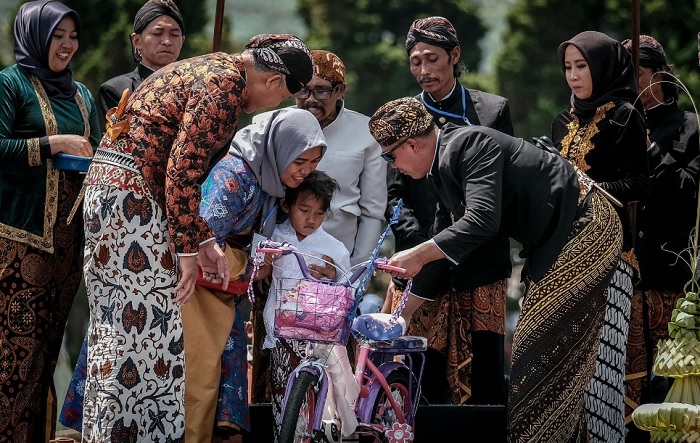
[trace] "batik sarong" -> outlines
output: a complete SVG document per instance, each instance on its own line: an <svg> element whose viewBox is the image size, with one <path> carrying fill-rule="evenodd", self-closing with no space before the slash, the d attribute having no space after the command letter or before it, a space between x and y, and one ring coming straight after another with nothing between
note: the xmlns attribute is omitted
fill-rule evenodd
<svg viewBox="0 0 700 443"><path fill-rule="evenodd" d="M521 315L514 334L510 392L508 410L508 439L509 443L534 442L584 442L588 439L584 406L584 391L593 376L600 342L600 334L606 307L608 286L618 263L622 245L622 229L618 218L610 204L594 192L585 211L574 224L571 236L553 265L538 282L528 282Z"/></svg>
<svg viewBox="0 0 700 443"><path fill-rule="evenodd" d="M635 291L633 296L627 350L625 383L626 391L626 408L625 425L633 426L631 413L641 404L649 402L661 402L666 392L661 382L661 392L652 392L650 369L656 354L655 349L660 339L669 339L668 325L677 300L685 295L683 291L656 290Z"/></svg>
<svg viewBox="0 0 700 443"><path fill-rule="evenodd" d="M500 281L471 290L450 291L437 297L434 301L423 303L412 316L407 335L422 336L428 338L428 350L423 380L423 392L430 403L466 404L475 401L479 403L505 404L505 394L503 367L503 344L505 325L505 281ZM392 310L396 307L403 294L402 289L394 289ZM480 341L480 348L485 350L483 355L473 356L473 340ZM477 369L475 374L473 370L475 356ZM473 389L478 395L472 399Z"/></svg>
<svg viewBox="0 0 700 443"><path fill-rule="evenodd" d="M88 334L88 362L83 421L83 442L184 442L184 344L180 310L174 302L176 281L176 264L171 251L166 216L161 207L145 194L106 184L91 184L85 193L84 212L86 231L85 260L84 270L90 315ZM100 179L107 181L110 176L106 171ZM91 169L94 178L100 171Z"/></svg>
<svg viewBox="0 0 700 443"><path fill-rule="evenodd" d="M54 233L53 254L0 236L0 442L29 442L44 443L54 435L56 419L56 396L53 378L67 319L82 277L81 262L82 223L79 217L68 225L66 220L78 194L82 180L77 174L63 173L58 185L57 219L53 227Z"/></svg>

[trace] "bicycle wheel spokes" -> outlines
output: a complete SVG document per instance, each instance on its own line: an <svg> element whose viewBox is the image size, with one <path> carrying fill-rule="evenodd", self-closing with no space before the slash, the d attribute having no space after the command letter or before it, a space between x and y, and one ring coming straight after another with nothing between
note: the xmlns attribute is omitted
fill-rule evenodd
<svg viewBox="0 0 700 443"><path fill-rule="evenodd" d="M295 438L293 441L296 443L309 443L313 442L313 431L312 426L315 413L315 393L312 386L310 386L306 391L305 396L300 408L295 433Z"/></svg>
<svg viewBox="0 0 700 443"><path fill-rule="evenodd" d="M407 371L393 371L386 379L389 389L389 394L403 413L404 417L408 417L412 410L408 386L409 380ZM387 393L382 390L379 394L373 408L373 413L370 422L379 424L385 428L391 428L393 424L398 422L398 418L396 412L392 407Z"/></svg>
<svg viewBox="0 0 700 443"><path fill-rule="evenodd" d="M280 443L312 443L314 434L313 425L314 417L316 410L316 392L319 380L317 375L306 372L301 372L295 380L286 403L283 408L283 416L279 440Z"/></svg>

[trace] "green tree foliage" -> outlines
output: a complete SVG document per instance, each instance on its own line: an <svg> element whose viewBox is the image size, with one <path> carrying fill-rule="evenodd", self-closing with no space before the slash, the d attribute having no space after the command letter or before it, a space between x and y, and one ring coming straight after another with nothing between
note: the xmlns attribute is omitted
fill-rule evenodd
<svg viewBox="0 0 700 443"><path fill-rule="evenodd" d="M570 93L557 58L557 49L560 43L585 30L595 30L603 32L619 40L624 40L631 35L632 0L585 0L574 2L559 0L518 0L511 9L508 16L508 30L503 37L500 52L496 59L496 82L499 93L510 99L516 134L525 138L541 135L549 135L551 122L557 113L568 108ZM676 65L677 72L691 90L697 91L700 86L697 53L697 33L700 29L700 3L696 0L675 0L672 6L665 0L649 0L641 2L641 32L656 37L664 47L670 61ZM687 105L689 101L686 97L681 99L681 105Z"/></svg>
<svg viewBox="0 0 700 443"><path fill-rule="evenodd" d="M131 52L130 35L133 31L133 22L135 14L145 2L144 0L70 0L70 6L78 12L84 25L80 51L76 54L73 64L76 78L84 82L95 93L102 82L117 75L131 71L135 65ZM186 41L181 54L183 58L211 51L211 40L204 39L201 33L209 20L206 2L181 1L175 1L184 18Z"/></svg>
<svg viewBox="0 0 700 443"><path fill-rule="evenodd" d="M133 21L136 13L146 0L69 0L65 2L80 15L82 27L81 45L72 62L75 79L85 84L95 94L101 83L112 77L133 70L135 65L131 52L130 35L133 31ZM212 37L203 33L204 29L212 19L209 15L209 2L174 0L184 17L186 41L181 53L181 58L212 52ZM4 21L2 30L3 40L13 45L12 23L20 4L25 2L20 1ZM222 43L222 50L229 48L231 43L224 39ZM5 53L5 64L12 64L14 60L8 60Z"/></svg>
<svg viewBox="0 0 700 443"><path fill-rule="evenodd" d="M428 0L387 0L382 2L369 0L298 0L299 10L310 31L305 39L311 49L325 49L336 53L344 62L348 71L346 81L349 85L346 98L351 108L370 115L382 104L392 99L417 93L419 88L409 70L404 44L407 32L414 19L439 15L449 18L457 29L462 47L462 60L469 67L477 67L481 58L481 51L474 43L484 36L485 30L476 14L476 7L471 2L455 0L436 2Z"/></svg>

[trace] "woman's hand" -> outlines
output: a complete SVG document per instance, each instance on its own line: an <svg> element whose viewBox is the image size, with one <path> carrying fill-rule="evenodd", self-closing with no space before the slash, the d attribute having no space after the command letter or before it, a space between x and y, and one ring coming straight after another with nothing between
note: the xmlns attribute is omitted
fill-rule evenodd
<svg viewBox="0 0 700 443"><path fill-rule="evenodd" d="M324 254L322 257L326 263L322 265L310 265L308 266L311 276L317 279L325 278L333 280L337 279L336 278L336 268L333 264L335 263L332 258Z"/></svg>
<svg viewBox="0 0 700 443"><path fill-rule="evenodd" d="M230 274L228 260L222 250L215 241L209 241L200 246L198 257L203 276L207 282L218 285L222 285L222 290L226 290L229 284Z"/></svg>
<svg viewBox="0 0 700 443"><path fill-rule="evenodd" d="M180 279L175 289L175 302L178 304L187 304L193 296L198 273L197 264L198 259L196 255L190 256L178 256L178 262L180 273Z"/></svg>
<svg viewBox="0 0 700 443"><path fill-rule="evenodd" d="M92 146L87 138L82 136L71 134L50 135L48 138L52 155L57 153L61 153L83 157L93 157L93 151Z"/></svg>

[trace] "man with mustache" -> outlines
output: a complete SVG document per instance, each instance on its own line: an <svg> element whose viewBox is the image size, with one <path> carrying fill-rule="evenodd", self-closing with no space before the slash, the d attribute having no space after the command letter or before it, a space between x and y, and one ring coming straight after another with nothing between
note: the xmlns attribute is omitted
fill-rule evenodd
<svg viewBox="0 0 700 443"><path fill-rule="evenodd" d="M457 266L451 266L444 260L436 261L414 279L412 294L435 302L423 304L414 314L409 329L409 334L427 337L429 346L422 391L430 403L475 404L505 404L506 389L504 382L505 279L510 275L509 240L503 235L498 235L478 248L466 261ZM508 100L499 96L464 87L457 81L465 66L460 61L461 49L456 30L448 20L442 17L429 17L414 21L407 34L405 46L412 73L423 91L415 97L421 101L439 128L448 123L464 126L477 125L491 127L509 135L514 135ZM398 169L388 168L388 212L400 198L405 202L398 223L392 227L396 240L396 252L409 249L429 239L435 219L436 200L425 178L413 179ZM389 287L383 312L387 312L399 300L404 282L395 278Z"/></svg>
<svg viewBox="0 0 700 443"><path fill-rule="evenodd" d="M386 164L380 157L381 148L370 133L368 127L369 117L345 107L344 96L346 89L345 79L346 69L341 59L334 53L323 50L312 50L311 54L314 63L313 76L310 82L294 94L297 107L313 114L319 122L326 140L327 148L317 168L325 172L339 183L339 189L334 194L330 207L330 216L321 224L324 230L343 243L350 253L351 264L354 265L367 259L373 251L384 226L384 211L387 203ZM267 397L269 358L295 362L301 357L298 352L287 345L280 345L269 353L261 348L265 332L262 317L262 309L256 309L254 322L253 381L253 402L270 401ZM279 411L285 393L286 375L276 374L281 383L272 382L272 393L273 411ZM330 265L324 269L314 270L323 276L332 278L334 270ZM267 112L253 117L253 123L269 118ZM348 347L350 361L354 361L353 342L352 338Z"/></svg>
<svg viewBox="0 0 700 443"><path fill-rule="evenodd" d="M310 111L319 121L328 145L327 150L317 168L325 172L340 184L340 190L335 193L331 205L331 215L323 224L323 228L332 235L343 242L351 254L352 265L367 259L374 248L381 233L384 221L384 209L386 205L386 164L380 157L381 149L368 130L369 117L346 108L344 101L346 86L344 79L346 70L342 61L336 54L322 50L311 51L314 62L314 74L311 82L295 94L297 107Z"/></svg>
<svg viewBox="0 0 700 443"><path fill-rule="evenodd" d="M98 100L102 124L109 109L116 107L124 90L128 89L132 92L139 86L144 79L157 70L177 60L185 40L183 18L178 8L172 0L148 0L136 13L131 36L132 52L133 58L138 64L134 70L128 73L120 75L104 82L99 89Z"/></svg>

